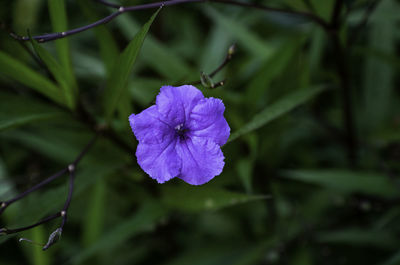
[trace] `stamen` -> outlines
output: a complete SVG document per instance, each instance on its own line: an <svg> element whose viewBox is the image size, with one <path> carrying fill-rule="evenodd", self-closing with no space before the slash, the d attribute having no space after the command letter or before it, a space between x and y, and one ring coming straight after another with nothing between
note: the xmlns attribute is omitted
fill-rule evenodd
<svg viewBox="0 0 400 265"><path fill-rule="evenodd" d="M178 125L174 128L177 135L181 140L183 140L187 137L185 135L187 131L184 126L184 124L180 124Z"/></svg>

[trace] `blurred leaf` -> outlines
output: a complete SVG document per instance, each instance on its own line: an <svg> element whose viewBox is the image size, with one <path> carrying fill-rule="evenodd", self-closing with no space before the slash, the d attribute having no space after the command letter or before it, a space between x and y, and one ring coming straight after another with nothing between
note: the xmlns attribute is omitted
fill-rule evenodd
<svg viewBox="0 0 400 265"><path fill-rule="evenodd" d="M70 260L69 264L80 264L88 258L95 254L99 253L103 251L108 251L119 246L132 237L140 233L154 229L156 222L165 215L166 211L159 203L145 203L138 211L119 224L113 227L109 227L106 231L96 242L79 253Z"/></svg>
<svg viewBox="0 0 400 265"><path fill-rule="evenodd" d="M140 49L142 50L140 58L148 64L156 71L161 75L170 80L179 80L187 76L192 73L191 66L183 61L170 47L159 41L155 38L148 34L146 38L143 47ZM123 34L128 38L135 34L140 28L136 22L132 18L128 16L121 16L116 22L120 27ZM197 74L198 70L194 73Z"/></svg>
<svg viewBox="0 0 400 265"><path fill-rule="evenodd" d="M303 39L288 39L284 45L281 45L272 56L263 61L263 64L260 68L258 72L252 79L247 86L246 91L246 95L247 103L253 105L261 99L265 99L264 93L269 90L271 82L276 78L284 75L284 68L291 62L294 55L299 49L302 44L304 43Z"/></svg>
<svg viewBox="0 0 400 265"><path fill-rule="evenodd" d="M290 262L291 264L302 265L308 265L313 264L312 260L313 260L308 247L299 247L299 249L295 254L291 262Z"/></svg>
<svg viewBox="0 0 400 265"><path fill-rule="evenodd" d="M317 0L310 0L310 1L312 5L315 9L317 14L318 15L325 19L326 21L330 21L332 15L333 9L335 2L335 0L327 0L323 1Z"/></svg>
<svg viewBox="0 0 400 265"><path fill-rule="evenodd" d="M103 229L103 226L105 214L105 210L106 196L107 186L105 180L101 178L95 185L91 190L90 202L89 202L87 211L87 215L85 219L83 230L82 241L83 239L83 245L87 247L94 243L100 236Z"/></svg>
<svg viewBox="0 0 400 265"><path fill-rule="evenodd" d="M67 76L68 71L57 62L49 52L38 44L35 40L31 39L31 42L37 54L47 67L47 68L52 74L62 89L64 93L65 100L65 104L71 109L75 109L75 101L73 91L73 84L69 81L72 79Z"/></svg>
<svg viewBox="0 0 400 265"><path fill-rule="evenodd" d="M244 250L248 250L243 245L243 248L238 248L238 246L227 243L223 245L217 244L211 242L206 246L196 247L187 251L179 254L176 258L171 261L163 264L170 265L184 265L188 264L195 265L201 265L205 264L209 265L232 264L236 264L236 261L242 257Z"/></svg>
<svg viewBox="0 0 400 265"><path fill-rule="evenodd" d="M352 247L359 246L370 246L391 249L395 247L399 242L393 234L389 232L381 231L364 230L357 228L350 228L337 231L319 232L317 238L318 241L322 243L341 244L348 245Z"/></svg>
<svg viewBox="0 0 400 265"><path fill-rule="evenodd" d="M110 77L113 65L119 53L117 44L108 28L104 25L100 25L102 26L95 27L94 30L95 31L97 40L99 44L100 49L100 53L104 64L107 71L108 78ZM83 12L88 19L92 22L96 21L101 18L96 14L93 1L83 0L78 2Z"/></svg>
<svg viewBox="0 0 400 265"><path fill-rule="evenodd" d="M115 63L109 80L105 92L104 90L105 113L107 121L110 121L114 112L118 108L118 103L122 97L126 97L130 95L127 90L127 83L134 64L137 56L142 45L145 37L152 23L160 10L160 9L154 13L150 19L135 36L118 58Z"/></svg>
<svg viewBox="0 0 400 265"><path fill-rule="evenodd" d="M236 165L237 173L239 176L247 193L251 193L252 191L252 179L253 173L254 161L251 159L244 158L240 160L239 160L237 164Z"/></svg>
<svg viewBox="0 0 400 265"><path fill-rule="evenodd" d="M365 61L364 86L364 107L363 124L367 130L374 130L386 122L391 113L392 101L394 72L392 67L372 56L368 56ZM398 16L390 16L390 11L395 10L395 2L388 0L380 3L370 19L375 23L371 23L369 34L369 48L374 49L392 55L395 49L396 37L394 33L397 26Z"/></svg>
<svg viewBox="0 0 400 265"><path fill-rule="evenodd" d="M265 58L270 56L274 50L268 42L264 41L250 31L244 24L245 23L240 23L240 20L229 17L213 8L209 7L205 7L203 12L212 19L218 24L223 27L237 39L241 46L245 47L248 51L258 58Z"/></svg>
<svg viewBox="0 0 400 265"><path fill-rule="evenodd" d="M78 87L75 78L72 66L71 57L69 47L68 38L62 38L55 41L57 52L62 66L65 71L65 76L68 77L68 83L72 85L69 86L70 92L75 98L78 94ZM67 15L65 5L65 0L48 0L49 15L50 15L53 31L58 32L63 32L68 30Z"/></svg>
<svg viewBox="0 0 400 265"><path fill-rule="evenodd" d="M400 251L397 252L391 257L386 261L382 263L379 263L379 265L399 265L400 263Z"/></svg>
<svg viewBox="0 0 400 265"><path fill-rule="evenodd" d="M28 243L24 243L22 242L19 244L26 244L25 248L29 248L33 253L33 260L32 264L35 265L48 265L52 264L52 256L51 254L47 252L43 252L42 248L37 246L33 246ZM30 233L33 237L31 238L33 242L37 242L39 243L46 242L46 230L41 226L31 229Z"/></svg>
<svg viewBox="0 0 400 265"><path fill-rule="evenodd" d="M222 208L257 200L262 200L270 197L267 195L249 195L230 191L219 188L215 188L208 186L195 186L195 187L184 185L178 186L163 186L162 190L163 192L163 202L168 206L190 212L195 212L207 210L217 210Z"/></svg>
<svg viewBox="0 0 400 265"><path fill-rule="evenodd" d="M48 79L44 77L27 66L11 57L7 54L0 51L0 72L16 81L21 83L29 87L46 96L59 104L64 105L63 95L61 90L52 82Z"/></svg>
<svg viewBox="0 0 400 265"><path fill-rule="evenodd" d="M361 193L383 197L392 198L399 195L399 191L387 177L377 174L361 172L355 172L343 170L335 170L306 170L286 171L282 172L285 177L309 183L318 185L341 192L348 193Z"/></svg>
<svg viewBox="0 0 400 265"><path fill-rule="evenodd" d="M281 99L266 108L258 114L254 116L252 120L244 126L237 131L232 134L228 140L228 143L233 141L240 136L250 132L259 128L265 125L271 121L285 114L290 111L294 108L306 102L324 90L322 87L318 87L310 89L303 90L299 90L285 96Z"/></svg>
<svg viewBox="0 0 400 265"><path fill-rule="evenodd" d="M6 93L0 92L0 97L2 100L2 104L0 104L0 131L15 128L30 123L37 122L43 120L59 118L63 116L63 113L57 109L24 97Z"/></svg>
<svg viewBox="0 0 400 265"><path fill-rule="evenodd" d="M41 5L43 0L15 0L14 15L13 25L14 30L18 33L26 34L26 29L28 28L32 31L36 26Z"/></svg>

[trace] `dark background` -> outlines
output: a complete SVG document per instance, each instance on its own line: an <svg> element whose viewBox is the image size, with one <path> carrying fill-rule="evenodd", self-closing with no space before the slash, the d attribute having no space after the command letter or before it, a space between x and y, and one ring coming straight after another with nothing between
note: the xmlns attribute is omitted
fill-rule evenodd
<svg viewBox="0 0 400 265"><path fill-rule="evenodd" d="M288 264L387 265L400 264L400 182L399 41L400 3L394 0L308 0L256 1L260 4L291 12L275 12L220 3L188 3L163 8L155 19L140 50L137 45L138 56L133 68L123 62L129 55L119 55L156 10L144 10L122 14L106 25L55 41L40 44L35 52L30 42L19 42L10 37L8 32L37 35L84 26L111 13L113 9L91 0L70 1L54 0L1 0L0 6L0 201L8 200L63 168L75 159L100 128L104 131L77 167L73 197L61 240L44 253L39 246L17 241L21 236L43 244L49 236L60 224L61 218L16 235L0 236L0 264L193 264ZM226 106L225 116L231 128L231 140L222 148L226 163L222 173L204 186L191 186L176 178L162 185L147 176L137 164L135 154L137 142L129 127L127 116L151 106L162 84L180 85L199 80L201 70L209 74L223 62L230 46L235 43L237 48L232 58L212 79L215 84L226 79L224 86L213 89L198 85L205 95L221 98ZM0 227L14 228L31 224L62 209L68 190L68 174L12 205L0 217ZM139 5L148 1L124 1L123 5ZM126 81L119 84L123 70L128 71ZM39 47L45 48L41 56L37 56Z"/></svg>

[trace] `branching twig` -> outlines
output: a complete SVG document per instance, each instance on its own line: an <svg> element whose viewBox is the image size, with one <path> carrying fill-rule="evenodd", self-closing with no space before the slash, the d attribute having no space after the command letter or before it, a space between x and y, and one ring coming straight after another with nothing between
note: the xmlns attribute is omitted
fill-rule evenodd
<svg viewBox="0 0 400 265"><path fill-rule="evenodd" d="M188 83L192 85L203 84L203 86L211 88L216 88L224 85L226 81L220 81L216 83L215 83L210 79L214 76L226 66L231 60L236 51L236 45L234 44L229 47L229 48L224 60L216 69L209 74L207 74L203 72L201 72L201 76L200 80Z"/></svg>
<svg viewBox="0 0 400 265"><path fill-rule="evenodd" d="M43 250L47 249L57 241L67 220L67 215L70 204L71 203L74 186L76 168L79 163L86 154L97 139L97 133L93 138L85 147L79 154L73 162L63 169L41 182L26 191L7 201L0 202L0 216L4 211L5 209L13 203L23 198L29 194L33 192L38 190L45 185L64 175L65 173L69 172L69 184L68 195L63 208L61 211L51 215L34 224L27 226L13 229L3 228L0 229L0 235L5 235L12 234L31 229L35 227L53 220L57 218L62 217L62 222L59 228L50 235L49 240L44 246ZM28 241L30 240L22 239Z"/></svg>
<svg viewBox="0 0 400 265"><path fill-rule="evenodd" d="M242 2L234 0L176 0L164 1L146 4L131 6L118 6L115 4L100 0L98 2L110 7L117 8L119 9L117 11L97 21L87 25L66 31L46 34L36 36L32 36L32 38L39 42L46 42L51 41L73 35L82 32L100 25L106 24L118 16L124 13L141 10L159 8L165 6L170 6L189 3L193 3L212 2L224 4L240 6L249 8L253 8L270 12L277 12L301 16L305 17L318 24L327 30L331 26L325 21L319 17L311 13L300 11L288 10L270 7L259 4ZM9 34L17 40L26 41L30 40L30 36L20 36L14 33Z"/></svg>

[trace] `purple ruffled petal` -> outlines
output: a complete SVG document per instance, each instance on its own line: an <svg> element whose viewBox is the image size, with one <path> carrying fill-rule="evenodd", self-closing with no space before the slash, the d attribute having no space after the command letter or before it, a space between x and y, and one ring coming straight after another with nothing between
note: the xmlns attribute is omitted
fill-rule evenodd
<svg viewBox="0 0 400 265"><path fill-rule="evenodd" d="M230 128L228 124L223 115L225 107L222 100L214 98L204 98L193 108L188 121L188 126L190 131L190 135L204 138L212 140L220 146L224 145L228 139L230 134Z"/></svg>
<svg viewBox="0 0 400 265"><path fill-rule="evenodd" d="M204 99L204 97L200 90L190 85L186 85L178 87L166 86L161 87L160 92L157 97L156 102L157 107L158 111L169 124L174 127L180 124L185 124L185 122L189 117L190 112L200 99Z"/></svg>
<svg viewBox="0 0 400 265"><path fill-rule="evenodd" d="M174 129L168 124L161 119L156 106L152 106L136 115L132 114L129 118L130 125L138 141L142 143L149 144L160 144L166 141L170 141L174 135Z"/></svg>
<svg viewBox="0 0 400 265"><path fill-rule="evenodd" d="M139 142L136 152L137 159L138 163L141 167L151 178L156 179L159 183L163 183L179 175L181 168L181 160L176 151L176 147L177 139L172 138L170 142L166 141L159 144L152 144L150 145Z"/></svg>
<svg viewBox="0 0 400 265"><path fill-rule="evenodd" d="M182 141L178 141L176 145L176 150L178 155L182 161L181 174L177 177L192 185L202 185L221 173L224 166L224 156L219 146L211 140L197 137L193 137Z"/></svg>

